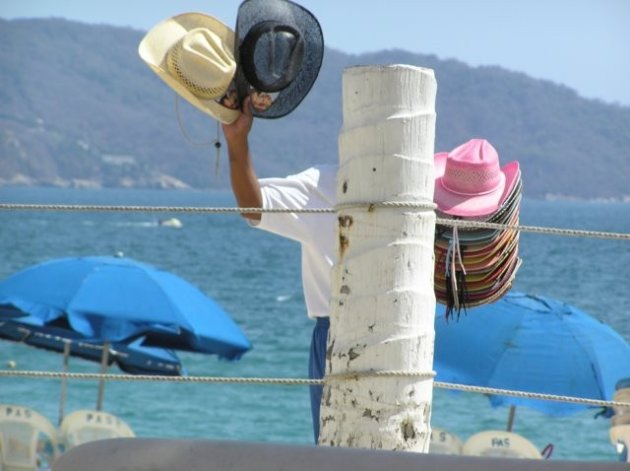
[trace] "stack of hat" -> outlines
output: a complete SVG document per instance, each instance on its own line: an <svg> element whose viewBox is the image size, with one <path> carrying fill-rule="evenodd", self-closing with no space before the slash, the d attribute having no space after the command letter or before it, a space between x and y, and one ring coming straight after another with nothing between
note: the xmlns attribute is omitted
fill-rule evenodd
<svg viewBox="0 0 630 471"><path fill-rule="evenodd" d="M434 286L437 301L447 306L447 319L451 312L460 313L464 308L490 303L500 298L510 289L521 261L518 255L519 232L515 230L460 227L454 227L437 224L434 249L435 257ZM518 161L513 161L500 168L498 153L488 141L481 139L472 139L448 153L435 154L435 184L434 201L437 206L437 218L488 222L507 225L518 225L522 183Z"/></svg>

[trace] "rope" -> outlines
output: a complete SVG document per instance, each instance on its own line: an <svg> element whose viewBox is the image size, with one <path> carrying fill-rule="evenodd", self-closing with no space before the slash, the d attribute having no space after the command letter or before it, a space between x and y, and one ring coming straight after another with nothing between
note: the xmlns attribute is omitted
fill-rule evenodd
<svg viewBox="0 0 630 471"><path fill-rule="evenodd" d="M33 204L0 203L0 210L23 211L68 211L101 212L147 212L151 213L164 212L201 213L207 214L226 213L304 213L327 214L336 213L337 209L329 208L311 208L298 210L285 208L264 209L260 208L212 207L140 206L100 205ZM625 240L630 241L630 234L624 233L609 232L517 225L509 225L479 221L436 218L436 224L453 227L464 228L483 228L499 230L511 230L532 233L576 237L583 237L616 240ZM343 205L338 207L367 207L368 211L375 207L389 207L412 208L423 210L429 209L430 204L426 203L382 202L380 203L362 203Z"/></svg>
<svg viewBox="0 0 630 471"><path fill-rule="evenodd" d="M137 375L56 372L46 371L0 370L0 376L57 379L63 378L81 380L139 381L160 382L243 384L287 385L324 385L327 378L336 378L340 376L355 377L368 375L385 377L414 376L432 377L434 372L375 371L361 372L329 376L321 380L313 379L241 377L182 376ZM463 384L434 381L433 385L437 388L485 394L498 395L581 404L585 405L607 407L630 407L630 403L617 401L610 401L530 392L468 385Z"/></svg>
<svg viewBox="0 0 630 471"><path fill-rule="evenodd" d="M47 211L66 211L89 212L147 212L151 213L160 212L207 213L261 213L265 212L274 213L294 213L298 212L311 213L334 213L335 209L323 208L316 208L299 210L282 208L269 209L255 208L217 207L148 206L104 205L78 205L56 204L22 204L0 203L0 210Z"/></svg>
<svg viewBox="0 0 630 471"><path fill-rule="evenodd" d="M353 202L338 204L332 210L333 213L339 210L354 208L367 208L368 212L369 212L378 207L385 208L397 208L421 210L435 210L438 206L432 202L398 202L394 201L390 202L384 201L386 202L374 202L370 203L360 202Z"/></svg>
<svg viewBox="0 0 630 471"><path fill-rule="evenodd" d="M157 375L136 375L88 373L70 373L46 371L0 370L0 376L57 379L63 378L81 380L96 380L121 381L130 382L134 381L149 382L170 382L193 383L225 383L292 385L321 385L324 381L312 379L276 378L217 377L205 376L179 376Z"/></svg>
<svg viewBox="0 0 630 471"><path fill-rule="evenodd" d="M437 218L435 224L461 228L482 228L502 230L511 230L516 231L552 235L556 235L576 237L584 237L619 240L630 240L630 234L622 233L595 231L571 229L552 228L536 226L508 225L481 221L461 220L457 220Z"/></svg>
<svg viewBox="0 0 630 471"><path fill-rule="evenodd" d="M348 372L326 375L325 380L320 380L322 384L326 382L327 379L333 380L342 379L357 379L361 377L371 376L376 377L417 377L427 379L434 378L436 374L435 371L424 372L420 371L418 372L397 370L383 371L370 370L366 371Z"/></svg>
<svg viewBox="0 0 630 471"><path fill-rule="evenodd" d="M444 389L456 390L486 394L507 396L554 401L605 407L629 407L630 403L615 401L610 401L549 394L493 388L435 381L433 386Z"/></svg>

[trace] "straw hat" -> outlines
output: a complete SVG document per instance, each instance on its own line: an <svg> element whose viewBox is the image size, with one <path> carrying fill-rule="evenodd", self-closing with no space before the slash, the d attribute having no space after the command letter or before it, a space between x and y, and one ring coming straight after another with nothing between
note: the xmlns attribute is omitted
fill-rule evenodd
<svg viewBox="0 0 630 471"><path fill-rule="evenodd" d="M169 18L152 28L142 40L139 46L139 55L156 74L171 88L199 110L224 123L231 123L238 118L240 111L236 103L236 110L220 103L231 91L231 86L235 77L237 66L234 54L234 46L235 36L233 31L216 18L200 13L186 13Z"/></svg>
<svg viewBox="0 0 630 471"><path fill-rule="evenodd" d="M236 32L238 46L237 51L239 67L237 74L239 97L242 101L247 95L252 95L253 115L262 118L278 118L286 115L295 109L309 92L317 77L323 60L324 46L322 30L317 20L312 13L301 6L288 0L245 0L238 8ZM263 96L266 101L256 99Z"/></svg>
<svg viewBox="0 0 630 471"><path fill-rule="evenodd" d="M511 162L501 168L499 162L499 157L495 148L486 139L473 139L456 148L449 153L439 153L435 155L435 179L434 200L440 212L451 215L472 218L489 215L497 211L511 194L520 174L518 161Z"/></svg>

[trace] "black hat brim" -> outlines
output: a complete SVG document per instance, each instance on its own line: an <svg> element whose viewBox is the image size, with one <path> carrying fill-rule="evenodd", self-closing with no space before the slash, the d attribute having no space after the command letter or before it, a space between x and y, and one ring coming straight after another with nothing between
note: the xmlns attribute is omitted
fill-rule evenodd
<svg viewBox="0 0 630 471"><path fill-rule="evenodd" d="M295 109L302 101L310 91L319 73L323 59L324 43L321 27L318 21L312 13L300 5L288 0L245 0L239 7L237 16L235 52L238 64L237 79L239 97L241 102L249 93L253 87L243 70L242 61L244 55L241 47L248 33L257 25L262 22L271 21L287 25L300 32L304 42L304 48L301 65L294 79L284 88L276 94L272 105L264 111L252 109L254 117L271 119L283 117Z"/></svg>

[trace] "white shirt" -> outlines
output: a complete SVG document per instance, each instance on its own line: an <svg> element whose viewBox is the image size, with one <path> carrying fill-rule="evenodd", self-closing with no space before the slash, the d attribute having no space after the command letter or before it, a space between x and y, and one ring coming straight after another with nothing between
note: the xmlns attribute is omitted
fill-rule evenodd
<svg viewBox="0 0 630 471"><path fill-rule="evenodd" d="M337 258L335 213L301 213L262 213L260 223L254 226L301 243L302 261L302 281L308 317L312 318L329 316L329 309L331 277L331 270ZM337 165L320 165L308 169L298 174L282 178L269 178L260 180L263 204L263 209L274 209L279 208L296 209L335 208Z"/></svg>

